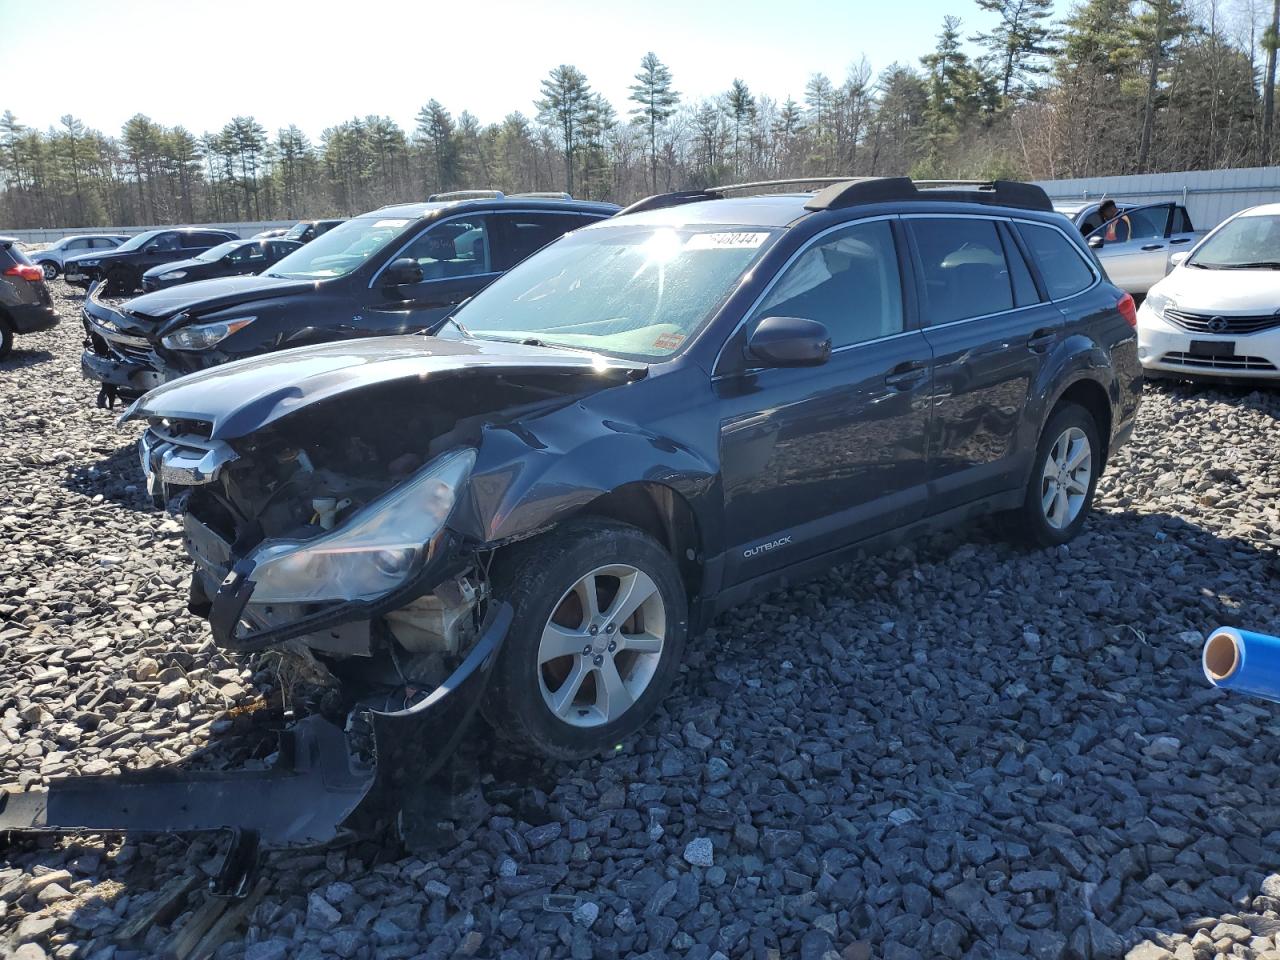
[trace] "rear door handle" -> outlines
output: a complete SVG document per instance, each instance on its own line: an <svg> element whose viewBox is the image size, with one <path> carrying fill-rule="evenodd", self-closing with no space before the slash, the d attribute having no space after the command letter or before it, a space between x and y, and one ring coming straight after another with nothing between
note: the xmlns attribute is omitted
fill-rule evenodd
<svg viewBox="0 0 1280 960"><path fill-rule="evenodd" d="M908 389L925 379L928 374L928 369L926 364L919 362L904 362L895 367L885 378L886 385L902 390Z"/></svg>
<svg viewBox="0 0 1280 960"><path fill-rule="evenodd" d="M1185 244L1190 242L1192 238L1186 237L1180 237L1178 238L1174 238L1169 241L1170 245L1177 244Z"/></svg>
<svg viewBox="0 0 1280 960"><path fill-rule="evenodd" d="M1027 347L1034 352L1043 352L1057 340L1058 336L1058 331L1053 328L1040 328L1033 332L1028 338L1026 342Z"/></svg>
<svg viewBox="0 0 1280 960"><path fill-rule="evenodd" d="M1140 249L1143 251L1153 251L1158 250L1163 248L1163 244L1157 244L1151 244L1143 245Z"/></svg>

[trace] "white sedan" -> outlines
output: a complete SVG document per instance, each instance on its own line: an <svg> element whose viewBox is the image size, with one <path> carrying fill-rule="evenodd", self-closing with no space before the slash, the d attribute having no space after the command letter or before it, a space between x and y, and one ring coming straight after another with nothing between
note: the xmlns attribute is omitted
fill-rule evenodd
<svg viewBox="0 0 1280 960"><path fill-rule="evenodd" d="M1280 379L1280 204L1269 204L1246 210L1223 222L1188 253L1171 256L1172 272L1153 286L1138 312L1139 356L1145 373L1158 376L1196 376Z"/></svg>

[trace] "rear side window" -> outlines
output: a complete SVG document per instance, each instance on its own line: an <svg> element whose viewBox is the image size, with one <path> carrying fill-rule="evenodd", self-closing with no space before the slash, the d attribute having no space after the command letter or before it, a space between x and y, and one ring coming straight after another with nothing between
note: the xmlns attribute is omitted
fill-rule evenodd
<svg viewBox="0 0 1280 960"><path fill-rule="evenodd" d="M923 311L927 324L934 325L1007 311L1014 307L1013 286L995 220L928 218L907 220L915 240L924 290Z"/></svg>
<svg viewBox="0 0 1280 960"><path fill-rule="evenodd" d="M503 215L498 220L503 225L502 241L503 248L498 252L498 269L508 269L549 243L579 226L581 220L576 216L567 214L518 213Z"/></svg>
<svg viewBox="0 0 1280 960"><path fill-rule="evenodd" d="M1174 211L1172 230L1173 233L1182 233L1195 231L1185 207L1177 206Z"/></svg>
<svg viewBox="0 0 1280 960"><path fill-rule="evenodd" d="M810 319L823 323L831 336L832 346L837 348L903 332L903 317L900 274L892 229L887 220L855 224L826 236L805 250L783 273L752 319L757 321L772 315Z"/></svg>
<svg viewBox="0 0 1280 960"><path fill-rule="evenodd" d="M1077 247L1057 230L1051 227L1019 222L1018 228L1024 240L1038 264L1047 291L1051 299L1056 300L1071 296L1088 288L1094 281L1094 273Z"/></svg>

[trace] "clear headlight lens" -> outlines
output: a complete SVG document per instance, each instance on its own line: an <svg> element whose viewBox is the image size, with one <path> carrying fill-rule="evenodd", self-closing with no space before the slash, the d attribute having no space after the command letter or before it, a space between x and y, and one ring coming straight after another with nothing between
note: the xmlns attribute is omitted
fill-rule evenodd
<svg viewBox="0 0 1280 960"><path fill-rule="evenodd" d="M187 275L186 271L182 270L175 271L171 271L162 275L166 279L179 279Z"/></svg>
<svg viewBox="0 0 1280 960"><path fill-rule="evenodd" d="M441 530L475 462L476 450L468 449L438 457L411 478L364 507L338 529L314 539L302 541L277 541L263 545L251 557L257 564L250 578L255 582L252 603L304 603L326 601L370 600L384 595L405 583L424 560L430 543Z"/></svg>
<svg viewBox="0 0 1280 960"><path fill-rule="evenodd" d="M222 321L185 327L162 337L162 345L175 350L204 350L216 345L227 337L253 322L257 317L250 316L227 321Z"/></svg>
<svg viewBox="0 0 1280 960"><path fill-rule="evenodd" d="M1149 293L1144 302L1143 306L1158 318L1164 319L1165 311L1174 305L1171 298L1165 295L1157 293Z"/></svg>

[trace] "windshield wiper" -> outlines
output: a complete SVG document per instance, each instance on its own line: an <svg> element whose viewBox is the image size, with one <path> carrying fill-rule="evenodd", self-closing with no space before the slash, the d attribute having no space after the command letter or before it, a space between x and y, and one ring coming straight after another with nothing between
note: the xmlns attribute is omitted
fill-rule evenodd
<svg viewBox="0 0 1280 960"><path fill-rule="evenodd" d="M451 324L466 338L474 338L474 336L464 324L453 316L449 316L444 319L434 331L430 331L430 335L436 335L448 325ZM426 333L429 331L422 331Z"/></svg>
<svg viewBox="0 0 1280 960"><path fill-rule="evenodd" d="M1280 261L1263 261L1249 262L1238 264L1234 264L1229 268L1236 269L1262 268L1264 269L1280 269Z"/></svg>

